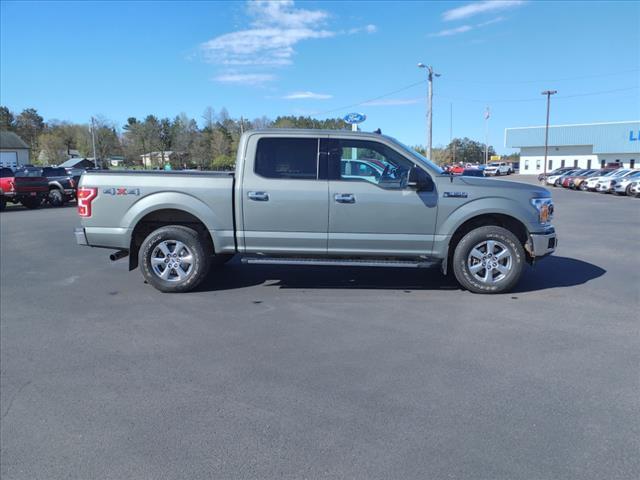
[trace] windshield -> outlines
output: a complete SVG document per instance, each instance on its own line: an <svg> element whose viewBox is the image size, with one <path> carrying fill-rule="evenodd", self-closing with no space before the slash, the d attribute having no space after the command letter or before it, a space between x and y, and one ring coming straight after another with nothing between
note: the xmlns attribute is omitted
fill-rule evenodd
<svg viewBox="0 0 640 480"><path fill-rule="evenodd" d="M407 146L395 139L391 138L394 143L408 154L414 159L426 166L430 169L434 171L438 174L443 174L444 170L439 166L435 163L425 157L413 149Z"/></svg>

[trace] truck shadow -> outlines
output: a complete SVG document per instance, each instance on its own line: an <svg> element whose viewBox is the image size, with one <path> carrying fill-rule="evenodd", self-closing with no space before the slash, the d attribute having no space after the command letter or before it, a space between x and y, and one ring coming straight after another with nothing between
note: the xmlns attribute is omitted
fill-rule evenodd
<svg viewBox="0 0 640 480"><path fill-rule="evenodd" d="M421 269L405 268L347 267L322 267L267 265L241 265L237 258L222 267L212 271L207 278L196 290L201 292L229 290L259 285L289 289L362 289L403 291L408 290L459 290L461 286L450 276L444 277L438 268ZM520 293L580 285L606 274L606 270L587 262L565 257L551 256L531 267L527 266L519 283L511 293Z"/></svg>

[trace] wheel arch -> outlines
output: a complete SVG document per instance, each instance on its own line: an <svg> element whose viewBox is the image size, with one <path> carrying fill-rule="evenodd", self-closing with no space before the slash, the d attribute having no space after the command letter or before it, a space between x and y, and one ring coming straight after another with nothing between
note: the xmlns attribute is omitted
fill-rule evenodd
<svg viewBox="0 0 640 480"><path fill-rule="evenodd" d="M442 267L445 274L454 252L457 245L465 235L476 228L489 225L498 226L506 229L513 233L524 246L528 240L529 232L524 222L516 217L512 215L500 212L488 212L476 215L466 219L458 224L448 242ZM531 260L527 251L527 261Z"/></svg>
<svg viewBox="0 0 640 480"><path fill-rule="evenodd" d="M129 270L135 269L138 265L138 255L140 247L145 238L153 231L164 226L173 225L182 225L196 230L205 242L204 248L213 254L215 250L214 242L210 231L202 220L195 215L185 210L177 208L161 208L148 212L137 221L131 233L129 252Z"/></svg>

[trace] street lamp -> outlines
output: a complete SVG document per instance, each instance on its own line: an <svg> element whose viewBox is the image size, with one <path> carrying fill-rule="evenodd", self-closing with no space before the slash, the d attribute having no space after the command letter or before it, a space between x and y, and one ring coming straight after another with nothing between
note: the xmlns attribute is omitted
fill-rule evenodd
<svg viewBox="0 0 640 480"><path fill-rule="evenodd" d="M549 120L550 114L550 99L551 95L556 94L558 90L547 90L540 93L547 96L547 108L546 119L545 138L544 161L543 171L543 175L546 179L547 167L548 143Z"/></svg>
<svg viewBox="0 0 640 480"><path fill-rule="evenodd" d="M442 76L438 73L434 73L432 66L427 66L421 62L417 64L418 68L423 68L427 70L428 74L428 85L427 108L427 159L432 160L431 156L432 150L432 104L433 90L432 86L433 80L433 76L438 77Z"/></svg>

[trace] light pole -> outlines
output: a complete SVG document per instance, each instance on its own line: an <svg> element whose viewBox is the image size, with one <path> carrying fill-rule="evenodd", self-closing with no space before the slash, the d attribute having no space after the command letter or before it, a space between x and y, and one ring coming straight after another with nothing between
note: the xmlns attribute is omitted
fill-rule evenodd
<svg viewBox="0 0 640 480"><path fill-rule="evenodd" d="M546 120L545 137L544 160L543 171L543 175L546 179L547 167L548 145L549 120L550 116L550 99L551 95L558 93L556 90L547 90L540 93L547 96L547 107Z"/></svg>
<svg viewBox="0 0 640 480"><path fill-rule="evenodd" d="M490 110L488 105L486 109L484 116L485 120L485 165L489 164L488 163L488 144L489 126Z"/></svg>
<svg viewBox="0 0 640 480"><path fill-rule="evenodd" d="M428 75L428 84L427 107L427 159L432 160L431 156L432 150L432 104L433 90L432 86L433 80L433 76L438 77L442 76L438 73L434 73L432 66L427 66L422 63L418 63L418 68L423 68L427 69Z"/></svg>
<svg viewBox="0 0 640 480"><path fill-rule="evenodd" d="M92 144L94 161L94 165L97 170L98 167L98 163L96 155L95 140L95 134L94 119L95 118L91 117L91 124Z"/></svg>

